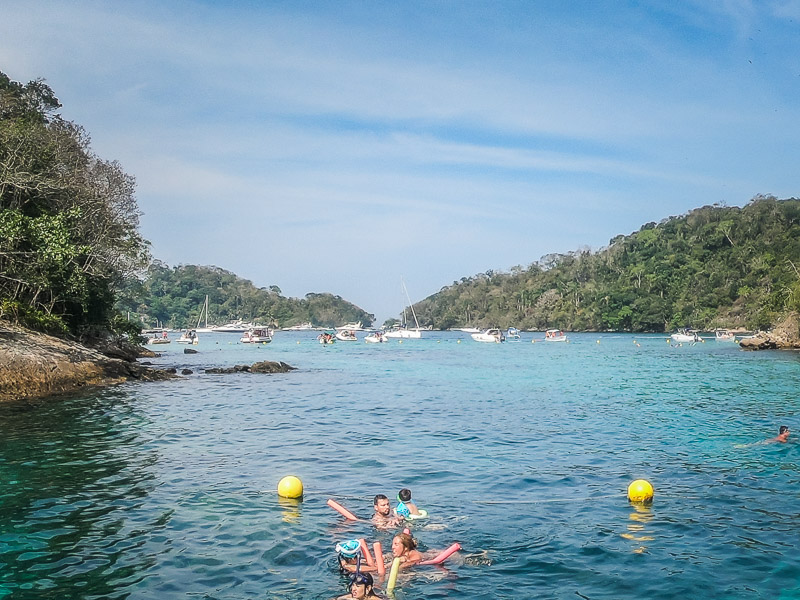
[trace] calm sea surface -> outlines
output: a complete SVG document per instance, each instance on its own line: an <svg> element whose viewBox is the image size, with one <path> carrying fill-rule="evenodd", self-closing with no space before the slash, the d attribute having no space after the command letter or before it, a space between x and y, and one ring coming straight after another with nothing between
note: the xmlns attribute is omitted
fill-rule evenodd
<svg viewBox="0 0 800 600"><path fill-rule="evenodd" d="M567 344L530 342L543 334L525 333L521 343L479 344L464 334L428 332L425 339L376 345L343 342L327 348L315 342L315 332L279 332L270 346L239 345L235 334L202 335L196 356L172 342L156 365L194 368L196 374L171 382L132 384L57 400L0 406L0 599L55 598L326 599L347 591L335 565L335 542L361 537L390 546L390 533L376 531L367 523L348 523L325 504L332 497L361 517L371 516L372 495L407 488L431 516L410 526L422 550L435 551L460 541L463 551L440 567L422 567L398 580L395 598L556 598L561 599L800 598L800 355L787 352L744 353L735 344L713 342L672 348L662 336L574 334ZM282 359L300 370L282 375L204 375L202 367L249 363ZM641 477L653 482L657 495L651 508L635 508L626 501L627 484ZM290 473L302 478L307 495L302 503L277 498L277 482ZM781 423L799 432L786 444L747 445L775 435Z"/></svg>

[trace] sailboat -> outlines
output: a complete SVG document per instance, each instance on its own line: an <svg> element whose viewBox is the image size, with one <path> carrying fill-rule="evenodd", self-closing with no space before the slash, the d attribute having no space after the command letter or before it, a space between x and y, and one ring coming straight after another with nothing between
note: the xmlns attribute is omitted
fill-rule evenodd
<svg viewBox="0 0 800 600"><path fill-rule="evenodd" d="M213 327L208 327L208 307L209 299L208 295L206 295L204 304L199 315L197 325L194 330L195 332L200 333L209 333L213 332ZM203 327L200 326L202 321L204 323Z"/></svg>
<svg viewBox="0 0 800 600"><path fill-rule="evenodd" d="M401 277L401 284L412 313L415 323L415 328L410 330L407 326L407 318L405 305L403 309L403 323L402 327L397 327L385 332L384 337L389 338L412 339L421 339L421 332L417 318L403 279Z"/></svg>

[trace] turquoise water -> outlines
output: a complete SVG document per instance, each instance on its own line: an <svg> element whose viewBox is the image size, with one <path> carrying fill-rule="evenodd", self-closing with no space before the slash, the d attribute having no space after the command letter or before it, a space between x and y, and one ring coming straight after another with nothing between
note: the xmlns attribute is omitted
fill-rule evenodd
<svg viewBox="0 0 800 600"><path fill-rule="evenodd" d="M399 578L395 598L800 598L800 447L795 436L789 443L740 447L775 435L781 423L798 430L800 357L793 353L744 353L733 344L713 342L673 348L660 336L575 334L569 344L532 343L528 332L520 343L478 344L464 334L430 332L425 339L386 344L340 343L328 348L315 343L313 333L279 333L272 345L255 347L233 343L237 335L202 335L197 356L172 343L156 364L196 370L179 381L127 385L52 401L0 405L0 598L76 598L326 599L346 592L332 551L336 542L361 536L389 547L390 533L376 531L367 523L348 523L324 503L331 496L360 516L370 516L373 494L393 496L405 486L432 516L411 526L422 550L435 551L460 541L463 551L440 567L423 567ZM286 361L300 370L282 375L203 375L202 367L250 363L266 359ZM657 493L651 508L635 508L625 500L626 486L637 477L651 480ZM302 503L277 498L276 483L288 473L302 478L307 493Z"/></svg>

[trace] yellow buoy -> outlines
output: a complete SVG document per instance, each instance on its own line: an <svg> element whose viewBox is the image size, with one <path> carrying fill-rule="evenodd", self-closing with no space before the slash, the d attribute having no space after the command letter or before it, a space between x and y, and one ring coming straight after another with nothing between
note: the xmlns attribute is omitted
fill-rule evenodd
<svg viewBox="0 0 800 600"><path fill-rule="evenodd" d="M653 486L648 481L641 479L632 482L628 488L628 497L629 501L634 502L647 503L653 501L654 491Z"/></svg>
<svg viewBox="0 0 800 600"><path fill-rule="evenodd" d="M460 344L461 342L460 338L458 341L457 339L457 343Z"/></svg>
<svg viewBox="0 0 800 600"><path fill-rule="evenodd" d="M600 340L596 340L598 341L595 343L600 344Z"/></svg>
<svg viewBox="0 0 800 600"><path fill-rule="evenodd" d="M287 476L280 480L278 487L278 495L285 498L301 498L303 494L303 485L300 479L294 476Z"/></svg>

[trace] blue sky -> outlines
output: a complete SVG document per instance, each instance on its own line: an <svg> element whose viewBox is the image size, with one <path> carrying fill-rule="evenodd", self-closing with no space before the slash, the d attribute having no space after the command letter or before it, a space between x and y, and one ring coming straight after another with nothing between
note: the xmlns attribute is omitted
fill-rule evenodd
<svg viewBox="0 0 800 600"><path fill-rule="evenodd" d="M601 247L616 235L708 203L744 204L756 194L797 197L800 172L800 0L517 2L273 2L129 1L125 2L6 0L0 6L0 69L16 81L45 78L63 103L62 114L87 128L98 156L117 160L136 178L143 233L152 243L153 255L169 264L216 264L264 286L277 285L289 296L330 290L376 314L379 323L402 310L401 275L414 302L467 275L532 263L546 253Z"/></svg>

